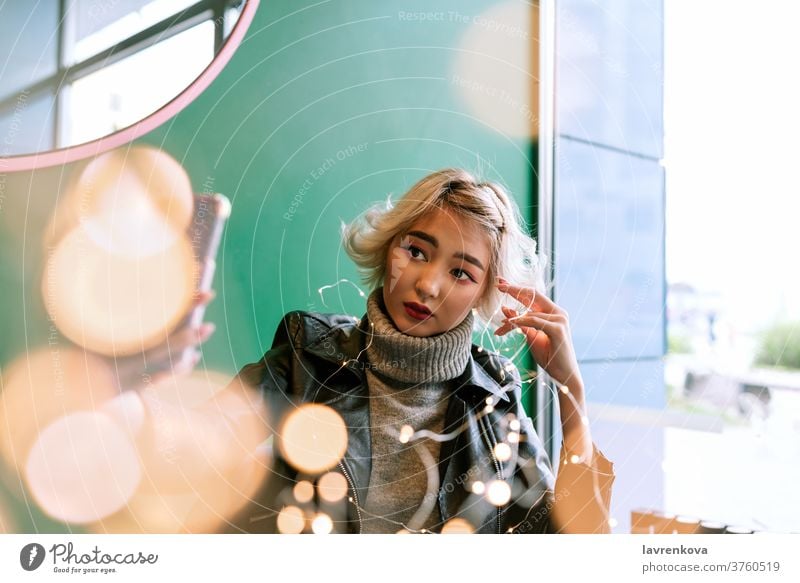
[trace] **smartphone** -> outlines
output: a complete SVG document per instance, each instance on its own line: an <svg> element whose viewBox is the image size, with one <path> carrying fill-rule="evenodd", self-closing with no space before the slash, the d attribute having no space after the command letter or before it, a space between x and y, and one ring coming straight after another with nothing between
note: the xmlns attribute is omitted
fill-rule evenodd
<svg viewBox="0 0 800 583"><path fill-rule="evenodd" d="M209 291L212 286L216 265L216 258L225 224L231 213L231 204L228 198L220 193L195 195L192 221L187 230L187 236L192 248L193 254L198 267L195 286L195 291ZM190 311L174 329L178 330L188 325L195 328L200 326L204 318L205 306L197 306ZM197 352L197 347L187 347L173 365L183 363L194 357Z"/></svg>

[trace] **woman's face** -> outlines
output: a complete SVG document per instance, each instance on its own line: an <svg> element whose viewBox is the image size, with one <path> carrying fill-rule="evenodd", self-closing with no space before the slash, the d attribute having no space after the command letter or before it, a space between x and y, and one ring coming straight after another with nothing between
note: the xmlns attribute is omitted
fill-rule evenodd
<svg viewBox="0 0 800 583"><path fill-rule="evenodd" d="M388 313L395 325L401 332L414 336L425 337L443 333L459 325L481 298L487 286L487 270L490 258L490 249L486 235L477 227L449 209L434 208L410 227L406 233L394 237L388 253L383 294Z"/></svg>

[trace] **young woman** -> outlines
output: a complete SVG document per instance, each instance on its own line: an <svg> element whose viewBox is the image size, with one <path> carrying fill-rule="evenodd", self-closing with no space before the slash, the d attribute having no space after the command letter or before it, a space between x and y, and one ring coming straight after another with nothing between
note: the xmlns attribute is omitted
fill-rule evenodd
<svg viewBox="0 0 800 583"><path fill-rule="evenodd" d="M334 531L370 533L471 531L480 533L609 532L609 509L613 466L594 446L585 412L585 389L574 351L566 312L546 297L535 242L523 232L518 209L500 185L479 181L462 169L444 169L422 179L395 204L376 205L343 230L344 246L372 288L363 318L297 311L287 314L278 327L273 345L259 362L246 366L236 378L260 390L270 411L270 424L280 444L283 418L300 405L316 402L339 414L347 430L346 450L333 469L347 480L346 511L329 513ZM516 329L521 332L535 361L557 384L563 440L557 475L521 403L521 376L509 359L472 344L472 334L479 322L500 337ZM319 476L300 471L281 447L275 447L272 473L252 505L239 514L231 531L280 532L280 511L296 503L298 482L314 483Z"/></svg>

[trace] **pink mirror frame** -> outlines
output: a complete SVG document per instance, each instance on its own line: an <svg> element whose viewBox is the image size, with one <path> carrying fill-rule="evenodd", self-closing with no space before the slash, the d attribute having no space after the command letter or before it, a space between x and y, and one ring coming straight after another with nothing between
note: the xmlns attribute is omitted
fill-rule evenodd
<svg viewBox="0 0 800 583"><path fill-rule="evenodd" d="M225 67L243 39L252 21L260 0L247 0L239 18L229 36L213 60L193 82L169 102L143 119L110 135L78 145L48 151L9 157L0 157L0 173L22 171L61 165L97 155L130 142L155 129L176 115L186 107L204 91Z"/></svg>

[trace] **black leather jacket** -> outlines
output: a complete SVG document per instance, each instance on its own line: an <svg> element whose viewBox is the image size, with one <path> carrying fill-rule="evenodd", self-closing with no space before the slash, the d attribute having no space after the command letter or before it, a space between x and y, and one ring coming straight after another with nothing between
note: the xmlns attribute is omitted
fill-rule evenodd
<svg viewBox="0 0 800 583"><path fill-rule="evenodd" d="M609 532L608 513L613 475L612 464L595 448L595 469L582 464L561 464L557 481L545 450L521 404L521 383L519 373L507 358L473 345L471 358L463 374L452 383L452 392L446 412L444 433L454 433L455 437L441 444L438 497L441 525L453 517L463 517L480 533ZM237 378L252 387L256 387L265 398L271 431L279 437L278 425L283 413L298 404L313 402L330 406L343 417L349 432L347 450L338 468L349 484L347 512L333 522L337 532L360 532L365 517L362 510L370 480L371 462L370 414L365 369L370 366L365 356L368 323L366 314L360 322L352 316L295 311L287 314L278 326L271 349L258 362L244 366ZM282 458L279 447L274 447L272 471L251 504L237 515L230 532L277 532L276 515L283 505L291 504L291 491L299 473ZM470 491L471 483L478 480L485 482L503 478L512 488L511 502L498 508ZM498 459L493 448L501 441L518 448L516 464ZM519 420L520 440L508 442L511 418Z"/></svg>

